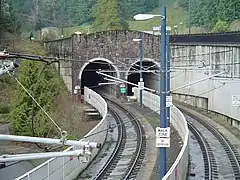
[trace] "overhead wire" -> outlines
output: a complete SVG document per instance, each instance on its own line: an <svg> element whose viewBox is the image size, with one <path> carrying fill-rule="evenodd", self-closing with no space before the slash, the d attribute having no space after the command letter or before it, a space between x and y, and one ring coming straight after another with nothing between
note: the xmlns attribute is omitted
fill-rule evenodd
<svg viewBox="0 0 240 180"><path fill-rule="evenodd" d="M58 125L50 116L44 109L37 101L31 94L24 86L20 81L9 72L8 73L9 75L14 78L17 82L24 90L32 99L44 113L52 122L57 128L60 132L60 134L62 134L62 130Z"/></svg>
<svg viewBox="0 0 240 180"><path fill-rule="evenodd" d="M116 124L113 126L111 127L113 128L117 128L117 127L122 125L125 124L124 125L136 120L141 119L139 118L144 118L150 115L154 115L152 114L160 112L160 110L165 110L169 107L167 107L153 111L149 113L147 113L143 115L139 116L135 118L133 118L129 120L123 119L124 121L124 123L122 123ZM195 96L197 97L213 91L222 87L226 85L225 84L224 82L223 84L217 87L213 87L215 88L209 90L202 93L200 93L197 95ZM86 138L99 134L103 132L108 131L108 128L107 128L105 129L104 129L95 133L89 135L84 137L85 138ZM193 98L191 97L187 98L186 97L184 101L179 101L184 103L186 103L184 102ZM155 94L158 95L160 94Z"/></svg>
<svg viewBox="0 0 240 180"><path fill-rule="evenodd" d="M37 80L34 86L33 91L33 95L32 95L35 99L36 92L40 79L40 78L46 67L52 64L53 63L58 62L56 61L52 61L49 63L47 63L43 65L38 75ZM31 123L32 132L32 136L35 137L34 124L34 114L35 102L32 98L32 108ZM39 144L40 143L35 143L37 146L38 147L42 149L45 149L47 151L51 151L49 147L47 146L44 147ZM62 148L62 145L61 146Z"/></svg>

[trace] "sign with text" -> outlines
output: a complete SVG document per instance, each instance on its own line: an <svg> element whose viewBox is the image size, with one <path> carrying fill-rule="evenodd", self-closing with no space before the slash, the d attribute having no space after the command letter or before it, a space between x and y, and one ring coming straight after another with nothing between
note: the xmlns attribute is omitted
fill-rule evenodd
<svg viewBox="0 0 240 180"><path fill-rule="evenodd" d="M235 107L239 107L240 105L240 95L232 95L232 106Z"/></svg>
<svg viewBox="0 0 240 180"><path fill-rule="evenodd" d="M170 138L170 127L164 128L156 127L156 137L159 138Z"/></svg>
<svg viewBox="0 0 240 180"><path fill-rule="evenodd" d="M143 90L144 88L144 82L138 82L138 86L140 90Z"/></svg>
<svg viewBox="0 0 240 180"><path fill-rule="evenodd" d="M166 107L168 107L172 106L172 96L166 96Z"/></svg>
<svg viewBox="0 0 240 180"><path fill-rule="evenodd" d="M156 138L156 147L170 147L170 138Z"/></svg>

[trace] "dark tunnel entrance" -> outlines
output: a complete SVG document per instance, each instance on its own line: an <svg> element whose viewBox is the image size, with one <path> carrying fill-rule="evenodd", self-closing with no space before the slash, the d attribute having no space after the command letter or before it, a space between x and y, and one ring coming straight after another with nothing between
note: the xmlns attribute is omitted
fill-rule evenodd
<svg viewBox="0 0 240 180"><path fill-rule="evenodd" d="M109 82L103 78L105 77L96 73L98 72L96 71L102 70L100 71L108 75L115 76L116 78L117 74L115 69L112 65L105 61L101 60L97 60L97 61L90 62L84 69L81 76L81 93L84 94L84 86L85 86L94 90L108 91L108 93L114 93L115 89L115 85L100 85L99 87L99 83L104 83Z"/></svg>
<svg viewBox="0 0 240 180"><path fill-rule="evenodd" d="M144 86L152 89L156 89L157 87L155 82L157 81L159 77L158 73L159 67L154 62L150 61L143 61L142 65L143 65L142 71L152 71L150 72L143 72L142 74L143 76ZM131 67L129 71L127 80L132 83L137 84L140 80L140 73L138 72L133 72L135 71L139 71L140 69L140 62L137 62ZM128 84L127 87L127 95L130 96L134 95L132 91L133 85Z"/></svg>

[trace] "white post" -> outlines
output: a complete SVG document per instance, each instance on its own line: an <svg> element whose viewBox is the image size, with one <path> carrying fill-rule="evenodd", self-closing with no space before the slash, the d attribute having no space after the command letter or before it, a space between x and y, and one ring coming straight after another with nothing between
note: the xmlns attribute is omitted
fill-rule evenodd
<svg viewBox="0 0 240 180"><path fill-rule="evenodd" d="M63 180L65 179L64 176L64 157L62 157L63 159L62 164L63 162L62 166L63 170Z"/></svg>
<svg viewBox="0 0 240 180"><path fill-rule="evenodd" d="M24 136L6 135L0 134L0 140L16 141L27 142L43 143L46 144L63 144L62 140L60 139L45 138L35 137ZM81 140L77 141L73 140L66 140L66 142L64 142L64 145L74 146L78 146L82 147L86 145L89 145L94 148L99 148L101 147L101 143L91 142L85 142Z"/></svg>
<svg viewBox="0 0 240 180"><path fill-rule="evenodd" d="M50 169L49 165L50 166L48 161L47 165L48 163L47 169L48 167L48 180L50 180Z"/></svg>
<svg viewBox="0 0 240 180"><path fill-rule="evenodd" d="M26 160L41 159L45 159L55 157L61 157L78 156L84 156L84 152L81 148L81 150L70 151L62 152L56 152L38 153L25 154L9 155L1 155L0 158L0 163L5 162L21 161Z"/></svg>

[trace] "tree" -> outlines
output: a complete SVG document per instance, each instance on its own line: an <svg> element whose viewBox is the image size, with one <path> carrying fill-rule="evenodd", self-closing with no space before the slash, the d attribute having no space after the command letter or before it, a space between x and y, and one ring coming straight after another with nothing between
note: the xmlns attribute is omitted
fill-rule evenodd
<svg viewBox="0 0 240 180"><path fill-rule="evenodd" d="M32 99L24 90L20 85L18 85L14 94L12 103L11 114L11 118L12 126L14 130L16 135L32 135L32 124L31 119L32 111L34 111L35 120L34 123L34 130L37 136L41 136L46 137L51 132L53 132L53 128L51 120L49 120L41 109L37 106L32 110ZM33 94L35 84L38 82L38 87L35 93L35 97L38 102L47 112L51 112L53 109L53 105L55 97L57 96L60 90L60 81L55 73L53 68L45 70L42 74L40 78L38 77L39 71L42 67L42 63L33 61L25 61L22 62L19 70L18 79L29 92Z"/></svg>
<svg viewBox="0 0 240 180"><path fill-rule="evenodd" d="M211 29L214 27L218 20L224 21L228 23L230 23L235 20L240 18L240 13L239 8L240 10L240 5L239 0L217 0L219 1L213 0L200 0L202 1L196 0L177 0L179 5L186 11L188 11L189 1L191 1L191 5L190 9L191 9L192 24L198 27L202 27L206 28Z"/></svg>
<svg viewBox="0 0 240 180"><path fill-rule="evenodd" d="M120 17L119 11L119 7L116 0L98 0L96 5L94 8L93 12L94 24L94 28L96 31L113 30L120 30L124 29L125 26L126 28L126 25L122 19Z"/></svg>
<svg viewBox="0 0 240 180"><path fill-rule="evenodd" d="M214 27L212 31L213 32L217 33L220 32L225 32L230 31L230 29L229 24L223 21L219 20Z"/></svg>

